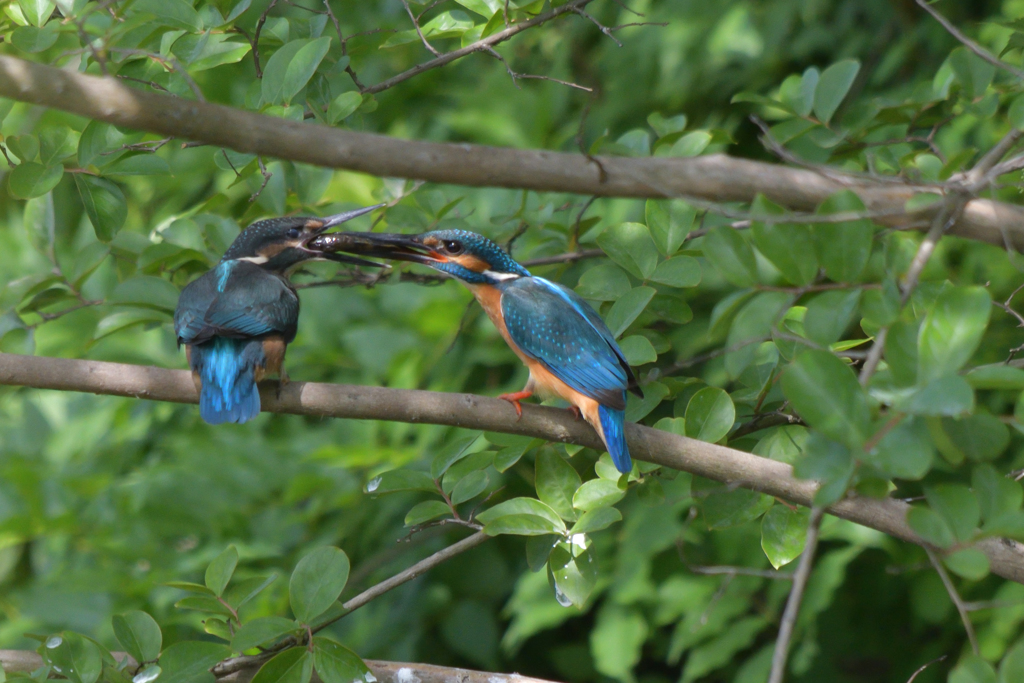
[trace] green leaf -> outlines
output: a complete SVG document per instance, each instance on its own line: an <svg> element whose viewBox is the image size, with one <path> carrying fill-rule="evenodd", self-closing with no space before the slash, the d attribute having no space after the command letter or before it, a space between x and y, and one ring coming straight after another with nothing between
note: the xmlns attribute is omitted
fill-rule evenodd
<svg viewBox="0 0 1024 683"><path fill-rule="evenodd" d="M829 278L837 282L856 282L867 264L873 243L874 229L870 220L862 219L841 223L819 223L814 226L814 233L819 261ZM865 211L865 206L859 197L850 190L845 190L831 196L823 202L817 212L823 215Z"/></svg>
<svg viewBox="0 0 1024 683"><path fill-rule="evenodd" d="M1011 648L1004 657L999 667L999 683L1015 683L1019 681L1024 681L1024 643L1019 642Z"/></svg>
<svg viewBox="0 0 1024 683"><path fill-rule="evenodd" d="M990 568L988 557L980 551L972 548L966 548L953 553L943 558L944 564L957 575L970 580L981 580L988 575Z"/></svg>
<svg viewBox="0 0 1024 683"><path fill-rule="evenodd" d="M140 13L144 12L155 16L163 25L188 31L199 31L203 29L202 21L199 15L189 2L182 0L138 0L131 6L134 11Z"/></svg>
<svg viewBox="0 0 1024 683"><path fill-rule="evenodd" d="M110 303L127 304L171 311L176 308L179 292L175 286L168 281L154 276L139 275L126 280L115 287L108 300Z"/></svg>
<svg viewBox="0 0 1024 683"><path fill-rule="evenodd" d="M974 467L972 474L972 488L978 500L982 519L988 521L999 517L1004 514L1018 511L1024 501L1024 490L1018 481L1000 475L991 465L983 464Z"/></svg>
<svg viewBox="0 0 1024 683"><path fill-rule="evenodd" d="M78 634L70 632L64 632L58 636L47 640L46 647L41 650L46 661L73 683L96 683L100 675L103 663L100 649L92 640Z"/></svg>
<svg viewBox="0 0 1024 683"><path fill-rule="evenodd" d="M924 477L931 469L934 459L935 451L925 421L919 418L911 417L905 419L885 434L871 451L864 456L864 460L890 477L911 480L918 480Z"/></svg>
<svg viewBox="0 0 1024 683"><path fill-rule="evenodd" d="M804 328L809 338L825 347L839 340L850 326L857 312L861 289L845 290L838 290L823 292L812 299L807 305L807 312L804 319Z"/></svg>
<svg viewBox="0 0 1024 683"><path fill-rule="evenodd" d="M268 576L257 576L246 579L236 581L225 593L224 599L238 610L254 598L278 578L278 574L272 574Z"/></svg>
<svg viewBox="0 0 1024 683"><path fill-rule="evenodd" d="M956 539L962 542L970 540L977 529L980 519L980 507L976 497L968 486L960 484L941 484L925 488L925 496L931 508L943 518Z"/></svg>
<svg viewBox="0 0 1024 683"><path fill-rule="evenodd" d="M155 661L160 655L162 644L162 636L160 627L148 613L136 610L113 616L112 621L114 634L118 641L133 658L139 663Z"/></svg>
<svg viewBox="0 0 1024 683"><path fill-rule="evenodd" d="M815 504L823 506L831 505L843 497L850 484L856 465L850 449L840 443L831 440L816 432L812 432L806 442L801 456L794 465L794 475L799 478L817 480L820 484L814 498Z"/></svg>
<svg viewBox="0 0 1024 683"><path fill-rule="evenodd" d="M399 469L386 472L368 482L365 489L368 494L381 494L413 490L431 493L437 493L437 486L433 478L427 473L415 470Z"/></svg>
<svg viewBox="0 0 1024 683"><path fill-rule="evenodd" d="M685 424L686 436L711 443L719 442L727 435L732 428L735 421L736 412L733 402L728 393L721 389L714 387L705 387L694 394L687 405L685 413Z"/></svg>
<svg viewBox="0 0 1024 683"><path fill-rule="evenodd" d="M685 129L687 122L687 116L684 114L680 114L670 117L665 117L659 112L652 112L647 118L648 123L660 138L673 133L680 132Z"/></svg>
<svg viewBox="0 0 1024 683"><path fill-rule="evenodd" d="M335 124L351 116L361 105L363 101L363 96L358 92L354 91L350 91L338 95L331 103L328 109L327 115L327 119L331 124Z"/></svg>
<svg viewBox="0 0 1024 683"><path fill-rule="evenodd" d="M923 385L938 377L955 373L970 359L980 342L989 321L992 300L984 287L950 287L941 293L922 324L918 339L918 383Z"/></svg>
<svg viewBox="0 0 1024 683"><path fill-rule="evenodd" d="M251 49L251 45L246 42L228 40L228 35L220 34L205 34L200 37L202 48L198 54L193 55L187 65L189 71L193 73L210 69L227 64L237 63L247 55ZM176 51L183 41L179 41L175 43Z"/></svg>
<svg viewBox="0 0 1024 683"><path fill-rule="evenodd" d="M565 607L571 605L582 609L596 585L598 573L596 562L588 549L577 550L578 546L574 544L557 544L549 555L548 566L551 580L555 586L556 600Z"/></svg>
<svg viewBox="0 0 1024 683"><path fill-rule="evenodd" d="M805 508L791 509L783 504L775 504L765 513L761 523L761 546L772 565L777 569L796 559L803 552L809 520L809 510Z"/></svg>
<svg viewBox="0 0 1024 683"><path fill-rule="evenodd" d="M655 272L658 260L658 252L647 226L639 223L623 223L605 230L597 239L597 244L611 259L633 275L641 279L647 279Z"/></svg>
<svg viewBox="0 0 1024 683"><path fill-rule="evenodd" d="M849 91L860 69L859 61L850 59L832 64L821 73L814 91L813 102L813 110L817 118L826 124L830 121Z"/></svg>
<svg viewBox="0 0 1024 683"><path fill-rule="evenodd" d="M317 39L302 39L290 41L282 47L268 60L262 81L262 98L264 102L272 104L287 104L310 80L329 49L331 39L325 36Z"/></svg>
<svg viewBox="0 0 1024 683"><path fill-rule="evenodd" d="M703 239L701 244L705 258L715 267L728 282L739 287L751 287L758 283L757 263L753 250L736 229L720 226L710 230Z"/></svg>
<svg viewBox="0 0 1024 683"><path fill-rule="evenodd" d="M569 532L572 535L586 533L588 534L605 529L611 525L622 520L622 516L618 509L613 507L600 507L582 514Z"/></svg>
<svg viewBox="0 0 1024 683"><path fill-rule="evenodd" d="M683 136L672 145L666 152L667 156L682 157L686 158L698 156L708 147L712 140L712 135L706 131L694 131Z"/></svg>
<svg viewBox="0 0 1024 683"><path fill-rule="evenodd" d="M967 373L965 377L970 386L976 389L1001 390L1010 390L1019 391L1024 390L1024 369L1000 364L977 367Z"/></svg>
<svg viewBox="0 0 1024 683"><path fill-rule="evenodd" d="M688 256L677 256L659 264L649 279L657 283L679 288L695 287L701 282L701 270L697 260Z"/></svg>
<svg viewBox="0 0 1024 683"><path fill-rule="evenodd" d="M365 663L355 653L330 639L320 636L315 636L313 640L313 654L315 669L323 683L371 683L375 680Z"/></svg>
<svg viewBox="0 0 1024 683"><path fill-rule="evenodd" d="M620 341L619 346L629 365L634 366L638 366L656 361L658 355L652 343L645 337L641 335L633 335Z"/></svg>
<svg viewBox="0 0 1024 683"><path fill-rule="evenodd" d="M480 432L475 432L469 435L453 439L441 447L435 455L431 464L431 477L438 480L455 462L468 455L469 448L476 443L480 436Z"/></svg>
<svg viewBox="0 0 1024 683"><path fill-rule="evenodd" d="M50 17L56 5L53 0L18 0L18 4L25 18L33 25L37 27L42 27Z"/></svg>
<svg viewBox="0 0 1024 683"><path fill-rule="evenodd" d="M737 378L754 360L760 342L768 339L773 326L779 319L786 308L791 304L792 298L787 292L761 292L745 303L736 315L730 328L725 345L731 350L725 355L725 366L731 377Z"/></svg>
<svg viewBox="0 0 1024 683"><path fill-rule="evenodd" d="M293 647L280 653L264 664L252 679L252 683L309 683L313 672L314 655L305 647Z"/></svg>
<svg viewBox="0 0 1024 683"><path fill-rule="evenodd" d="M488 441L501 447L495 455L493 465L498 472L505 472L519 461L524 453L531 448L542 443L542 441L531 437L492 433L487 433L486 435Z"/></svg>
<svg viewBox="0 0 1024 683"><path fill-rule="evenodd" d="M104 175L109 176L160 175L171 175L170 166L164 159L152 153L140 153L122 157L103 169Z"/></svg>
<svg viewBox="0 0 1024 683"><path fill-rule="evenodd" d="M617 483L603 479L593 479L582 484L576 491L572 498L572 504L575 509L585 512L614 505L624 497L625 491L620 488Z"/></svg>
<svg viewBox="0 0 1024 683"><path fill-rule="evenodd" d="M13 196L20 199L28 199L46 194L55 187L63 176L63 166L58 164L47 167L35 162L23 162L10 171L8 178L8 187Z"/></svg>
<svg viewBox="0 0 1024 683"><path fill-rule="evenodd" d="M106 316L100 320L93 335L93 339L97 340L136 325L170 323L172 319L169 313L155 310L136 309L116 312Z"/></svg>
<svg viewBox="0 0 1024 683"><path fill-rule="evenodd" d="M953 545L955 541L953 534L948 525L941 516L929 508L922 506L914 506L907 512L907 521L912 530L928 543L940 548L947 548Z"/></svg>
<svg viewBox="0 0 1024 683"><path fill-rule="evenodd" d="M160 683L212 683L216 680L209 669L233 653L227 645L210 642L188 641L181 641L168 647L162 654L159 661L162 671L159 678Z"/></svg>
<svg viewBox="0 0 1024 683"><path fill-rule="evenodd" d="M949 673L948 683L996 683L996 675L991 665L981 657L972 653L965 655L956 668Z"/></svg>
<svg viewBox="0 0 1024 683"><path fill-rule="evenodd" d="M451 493L451 501L453 505L459 505L479 495L487 486L489 482L489 478L486 472L482 470L477 470L470 473L458 481Z"/></svg>
<svg viewBox="0 0 1024 683"><path fill-rule="evenodd" d="M816 350L808 350L799 354L796 359L786 370L781 380L783 392L806 422L826 435L851 447L860 447L868 437L870 426L870 415L865 394L852 370L840 360L830 353Z"/></svg>
<svg viewBox="0 0 1024 683"><path fill-rule="evenodd" d="M511 535L534 536L541 536L556 533L549 520L536 514L509 514L496 518L484 525L483 532L491 536L507 534Z"/></svg>
<svg viewBox="0 0 1024 683"><path fill-rule="evenodd" d="M649 628L647 619L638 607L631 607L617 604L613 601L606 601L602 605L590 637L595 669L606 676L621 681L633 681L632 670L641 660L643 646L647 638Z"/></svg>
<svg viewBox="0 0 1024 683"><path fill-rule="evenodd" d="M21 134L23 135L9 136L4 140L9 150L14 153L21 162L27 162L34 161L38 156L40 144L37 137L29 134Z"/></svg>
<svg viewBox="0 0 1024 683"><path fill-rule="evenodd" d="M451 510L447 504L438 500L431 500L422 502L414 506L406 515L403 523L407 526L415 526L440 517L451 514Z"/></svg>
<svg viewBox="0 0 1024 683"><path fill-rule="evenodd" d="M210 563L205 573L205 585L218 597L222 595L235 570L238 560L238 552L234 545L230 545Z"/></svg>
<svg viewBox="0 0 1024 683"><path fill-rule="evenodd" d="M165 582L163 585L176 589L200 593L206 595L213 596L212 592L204 585L192 582L178 581L171 581L169 582Z"/></svg>
<svg viewBox="0 0 1024 683"><path fill-rule="evenodd" d="M74 179L87 215L93 226L97 239L101 242L109 242L121 230L127 216L127 205L124 195L117 185L107 180L82 174L75 174Z"/></svg>
<svg viewBox="0 0 1024 683"><path fill-rule="evenodd" d="M744 489L727 490L725 486L716 483L712 493L705 496L701 504L701 510L709 529L722 529L747 523L757 519L772 507L774 501L772 497Z"/></svg>
<svg viewBox="0 0 1024 683"><path fill-rule="evenodd" d="M942 428L952 444L962 455L975 462L981 462L995 459L1005 451L1010 441L1010 433L1008 428L998 417L985 413L976 413L957 420L947 418L942 421Z"/></svg>
<svg viewBox="0 0 1024 683"><path fill-rule="evenodd" d="M258 646L271 644L286 635L295 631L299 628L298 623L292 620L276 616L267 616L252 620L242 625L235 633L231 641L231 647L233 651L240 653Z"/></svg>
<svg viewBox="0 0 1024 683"><path fill-rule="evenodd" d="M215 597L202 595L203 596L188 596L179 600L175 603L175 607L181 609L192 610L210 613L220 615L226 618L233 618L232 611Z"/></svg>
<svg viewBox="0 0 1024 683"><path fill-rule="evenodd" d="M567 528L558 513L549 506L539 500L525 497L519 497L501 503L477 515L477 520L481 523L487 525L494 521L507 516L531 516L546 521L547 533L563 534Z"/></svg>
<svg viewBox="0 0 1024 683"><path fill-rule="evenodd" d="M59 32L50 26L39 28L35 26L17 27L11 34L11 43L20 50L30 53L35 53L43 51L53 46L59 37Z"/></svg>
<svg viewBox="0 0 1024 683"><path fill-rule="evenodd" d="M489 19L504 6L502 0L456 0L457 3L468 9Z"/></svg>
<svg viewBox="0 0 1024 683"><path fill-rule="evenodd" d="M421 32L424 38L431 40L438 40L460 36L474 27L474 21L461 11L451 11L442 13L420 27ZM413 42L421 41L419 35L414 29L395 33L379 47L385 49Z"/></svg>
<svg viewBox="0 0 1024 683"><path fill-rule="evenodd" d="M576 519L576 514L573 508L573 496L581 484L581 480L575 469L553 449L542 449L537 455L535 462L535 487L539 499L550 507L563 519L572 521Z"/></svg>
<svg viewBox="0 0 1024 683"><path fill-rule="evenodd" d="M650 287L642 286L632 289L617 300L612 306L604 320L616 338L626 331L629 327L644 310L656 294L656 290Z"/></svg>
<svg viewBox="0 0 1024 683"><path fill-rule="evenodd" d="M584 298L599 301L615 301L631 290L631 285L628 275L616 265L610 264L602 264L586 271L580 278L575 291Z"/></svg>
<svg viewBox="0 0 1024 683"><path fill-rule="evenodd" d="M964 95L969 99L974 100L984 95L995 75L996 67L976 55L965 47L959 47L950 52L949 63L956 79L962 87Z"/></svg>
<svg viewBox="0 0 1024 683"><path fill-rule="evenodd" d="M942 416L959 417L974 411L975 401L974 393L966 380L958 375L950 375L933 380L923 387L919 388L905 400L894 401L894 407L904 412L925 416Z"/></svg>
<svg viewBox="0 0 1024 683"><path fill-rule="evenodd" d="M289 597L292 610L298 620L306 625L318 616L328 610L339 597L347 582L350 569L349 559L345 553L336 547L325 546L315 549L300 560L292 574L289 585Z"/></svg>
<svg viewBox="0 0 1024 683"><path fill-rule="evenodd" d="M787 280L796 285L806 285L814 280L818 272L818 263L812 226L804 224L796 224L754 221L752 228L752 233L755 246L765 257L775 265ZM757 216L773 216L783 217L786 213L785 209L769 201L759 193L752 204L751 213Z"/></svg>
<svg viewBox="0 0 1024 683"><path fill-rule="evenodd" d="M640 398L632 394L627 395L626 422L636 422L642 419L660 405L662 401L670 392L667 386L659 382L651 382L643 386L644 398Z"/></svg>
<svg viewBox="0 0 1024 683"><path fill-rule="evenodd" d="M645 219L652 238L659 251L666 256L670 256L676 252L683 243L691 230L696 217L696 212L691 206L680 200L657 200L651 199L646 202L645 211Z"/></svg>

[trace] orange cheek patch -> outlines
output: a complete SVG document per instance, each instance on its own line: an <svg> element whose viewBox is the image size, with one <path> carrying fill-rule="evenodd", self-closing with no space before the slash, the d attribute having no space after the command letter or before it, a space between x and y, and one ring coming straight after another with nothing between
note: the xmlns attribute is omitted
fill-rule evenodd
<svg viewBox="0 0 1024 683"><path fill-rule="evenodd" d="M451 257L447 260L453 261L462 266L474 272L481 273L489 269L489 264L486 262L472 255L462 255L464 256Z"/></svg>

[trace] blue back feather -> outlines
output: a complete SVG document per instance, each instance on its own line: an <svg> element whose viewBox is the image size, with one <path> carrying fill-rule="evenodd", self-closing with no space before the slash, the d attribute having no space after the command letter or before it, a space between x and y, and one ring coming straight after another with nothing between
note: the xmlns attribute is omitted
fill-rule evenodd
<svg viewBox="0 0 1024 683"><path fill-rule="evenodd" d="M629 473L632 469L631 459L625 436L625 415L623 410L617 410L601 405L598 410L601 424L607 449L617 470L622 473Z"/></svg>
<svg viewBox="0 0 1024 683"><path fill-rule="evenodd" d="M524 353L540 361L559 379L576 391L614 409L621 410L625 407L625 391L633 379L632 373L612 335L597 313L575 293L559 285L537 277L522 277L502 284L501 306L505 324L511 338Z"/></svg>
<svg viewBox="0 0 1024 683"><path fill-rule="evenodd" d="M261 410L260 398L255 379L255 367L266 365L261 340L247 340L215 337L209 341L192 347L191 357L193 370L198 373L202 381L200 400L200 414L203 420L210 424L219 424L227 422L244 423L254 418Z"/></svg>

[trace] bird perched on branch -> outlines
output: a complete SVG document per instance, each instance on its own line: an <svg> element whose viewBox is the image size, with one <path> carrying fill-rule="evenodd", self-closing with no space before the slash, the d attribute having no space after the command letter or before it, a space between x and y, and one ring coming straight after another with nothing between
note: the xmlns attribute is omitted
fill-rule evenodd
<svg viewBox="0 0 1024 683"><path fill-rule="evenodd" d="M498 244L476 233L462 230L440 230L413 236L362 233L361 237L376 241L376 246L351 249L355 253L425 264L458 280L468 287L511 348L528 368L531 376L522 391L502 395L521 417L520 401L536 393L544 397L558 397L568 402L577 416L582 415L600 435L619 472L630 473L632 466L624 431L626 390L642 395L635 377L619 346L598 313L571 289L534 275L512 259ZM310 247L327 250L352 248L329 234L317 238Z"/></svg>
<svg viewBox="0 0 1024 683"><path fill-rule="evenodd" d="M175 330L179 346L184 343L188 360L200 399L200 415L206 423L247 422L260 412L260 398L257 385L267 374L278 374L284 384L288 380L283 364L286 348L296 335L300 300L287 278L289 273L304 262L326 258L341 262L380 267L380 263L338 254L327 254L307 248L309 242L324 231L382 206L377 205L322 218L296 216L257 221L241 232L215 267L186 286L181 293L174 317Z"/></svg>

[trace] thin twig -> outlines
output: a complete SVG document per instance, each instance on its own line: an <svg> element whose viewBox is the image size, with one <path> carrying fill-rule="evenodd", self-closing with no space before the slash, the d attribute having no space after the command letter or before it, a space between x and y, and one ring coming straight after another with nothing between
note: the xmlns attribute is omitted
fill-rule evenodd
<svg viewBox="0 0 1024 683"><path fill-rule="evenodd" d="M959 613L973 651L975 655L979 655L979 646L977 638L967 610L964 602L961 598L948 574L938 558L931 549L926 546L924 548L933 567L939 575L941 580L958 612Z"/></svg>
<svg viewBox="0 0 1024 683"><path fill-rule="evenodd" d="M254 32L253 38L251 42L256 75L257 79L262 79L263 74L260 63L259 54L259 42L260 34L268 16L269 12L273 9L278 0L271 0L268 6L261 14L257 22Z"/></svg>
<svg viewBox="0 0 1024 683"><path fill-rule="evenodd" d="M251 203L255 201L266 187L273 174L268 171L264 163L262 156L257 156L257 161L259 169L263 177L262 183L259 189L249 197L249 202Z"/></svg>
<svg viewBox="0 0 1024 683"><path fill-rule="evenodd" d="M408 15L414 26L416 32L426 49L432 53L436 57L440 57L441 53L429 43L422 31L416 17L411 10L407 0L401 0L402 3Z"/></svg>
<svg viewBox="0 0 1024 683"><path fill-rule="evenodd" d="M326 622L318 624L315 628L311 629L313 633L317 633L357 609L395 588L422 575L434 567L461 553L478 546L491 537L479 531L474 534L435 553L405 570L371 587L342 604L343 612ZM210 671L219 678L250 667L272 658L276 652L300 643L294 636L283 640L274 647L256 655L234 657L224 660L213 667Z"/></svg>
<svg viewBox="0 0 1024 683"><path fill-rule="evenodd" d="M793 572L782 572L775 570L763 570L737 566L706 566L688 565L687 569L695 574L712 575L750 576L775 580L793 581L794 577Z"/></svg>
<svg viewBox="0 0 1024 683"><path fill-rule="evenodd" d="M943 655L923 665L916 670L911 676L906 683L913 683L917 676L929 667L934 664L945 660L948 655Z"/></svg>
<svg viewBox="0 0 1024 683"><path fill-rule="evenodd" d="M924 0L916 0L917 4L930 14L934 18L953 36L979 57L1000 69L1004 70L1018 78L1024 80L1024 72L998 58L961 32L957 27L932 7Z"/></svg>
<svg viewBox="0 0 1024 683"><path fill-rule="evenodd" d="M790 644L803 595L810 575L818 541L820 526L824 512L823 508L814 505L811 510L804 549L794 576L793 585L786 603L773 655L769 683L782 683L784 676Z"/></svg>
<svg viewBox="0 0 1024 683"><path fill-rule="evenodd" d="M603 33L613 41L620 47L622 47L622 43L616 38L614 36L612 32L613 29L607 27L602 24L594 17L580 7L575 7L572 11L578 15L592 22Z"/></svg>

